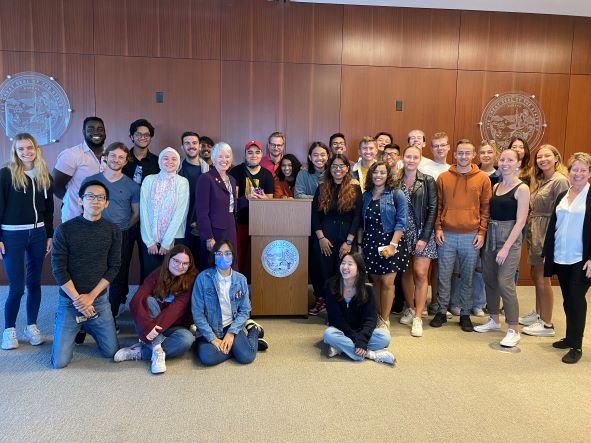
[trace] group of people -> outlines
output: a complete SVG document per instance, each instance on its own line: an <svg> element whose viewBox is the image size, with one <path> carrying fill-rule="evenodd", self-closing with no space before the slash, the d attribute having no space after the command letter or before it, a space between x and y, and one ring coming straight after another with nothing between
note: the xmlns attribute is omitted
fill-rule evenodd
<svg viewBox="0 0 591 443"><path fill-rule="evenodd" d="M542 144L531 163L528 141L516 136L500 154L493 140L476 147L468 140L457 141L453 165L447 163L450 146L448 134L440 131L431 137L432 160L422 154L428 143L423 130L411 130L402 150L387 132L361 138L357 152L350 151L343 133L332 134L327 145L317 140L309 148L305 168L294 155L286 153L286 137L278 131L269 135L265 154L259 140L249 140L244 147L244 162L236 164L231 146L188 131L182 134L180 151L169 146L156 155L149 150L155 129L145 118L130 124L131 149L119 141L105 147L106 131L102 119L88 116L83 125L84 143L61 152L51 175L35 140L30 134L18 134L12 143L10 163L0 170L0 250L9 283L2 349L18 348L15 324L25 284L28 292L26 340L37 346L45 340L36 325L41 296L40 281L44 257L51 252L52 271L60 289L51 362L58 369L70 363L75 343L83 343L87 332L93 336L101 353L118 361L148 359L153 373L165 372L165 359L183 354L196 342L195 351L204 365L214 365L232 357L244 364L254 360L257 350L267 349L263 328L249 318L250 240L248 233L248 204L251 199L311 198L312 206L309 273L316 299L309 315L327 311L328 327L324 335L329 358L341 352L356 360L367 358L394 365L395 358L388 349L396 275L406 306L399 322L411 326L411 336L423 336L423 317L429 309L435 314L429 325L436 328L447 322L450 311L459 313L461 330L485 332L501 330L499 315L503 309L508 329L500 345L511 347L520 343L520 323L528 335L553 336L551 274L558 274L567 318L566 337L553 346L569 350L562 361L575 364L580 358L586 311L585 295L591 282L591 214L589 188L591 155L577 152L564 164L556 147ZM527 241L536 293L536 311L520 317L515 284L523 238ZM131 347L119 348L116 318L128 304L140 341ZM130 261L137 243L142 284L128 301ZM62 223L53 231L53 195L62 200ZM485 324L473 326L470 314L480 315L485 304L490 317ZM428 283L432 286L432 303L427 305Z"/></svg>

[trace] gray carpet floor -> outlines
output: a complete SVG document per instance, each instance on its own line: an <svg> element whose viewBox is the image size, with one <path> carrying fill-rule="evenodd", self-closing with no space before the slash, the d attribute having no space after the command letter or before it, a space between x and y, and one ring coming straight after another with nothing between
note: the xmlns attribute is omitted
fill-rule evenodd
<svg viewBox="0 0 591 443"><path fill-rule="evenodd" d="M561 363L562 351L551 348L552 338L523 337L519 347L512 352L499 350L497 344L504 333L464 333L459 329L457 316L437 331L426 326L423 338L411 338L409 329L392 316L392 350L398 361L395 368L369 361L356 363L341 357L326 359L321 342L324 318L297 319L261 318L271 348L260 354L252 365L242 366L230 361L213 368L204 368L192 354L167 362L167 373L157 376L150 375L148 362L125 362L117 364L100 357L92 340L76 348L73 362L62 371L49 368L52 324L57 296L57 287L45 287L39 323L49 342L37 348L23 342L18 350L0 352L0 441L227 441L459 441L591 441L591 350L587 339L582 360L574 366ZM122 346L135 342L128 312L120 318ZM564 335L564 316L559 292L556 288L555 324L558 338ZM533 288L519 287L522 313L534 307ZM19 315L18 334L22 339L24 304ZM0 306L4 305L7 289L0 287ZM475 324L486 320L473 317Z"/></svg>

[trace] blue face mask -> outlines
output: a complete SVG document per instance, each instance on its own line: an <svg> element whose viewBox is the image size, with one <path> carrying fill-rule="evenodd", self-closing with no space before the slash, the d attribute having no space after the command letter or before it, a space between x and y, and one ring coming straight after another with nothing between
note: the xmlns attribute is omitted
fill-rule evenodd
<svg viewBox="0 0 591 443"><path fill-rule="evenodd" d="M222 270L225 270L229 268L232 264L233 257L231 256L215 256L215 263L216 267Z"/></svg>

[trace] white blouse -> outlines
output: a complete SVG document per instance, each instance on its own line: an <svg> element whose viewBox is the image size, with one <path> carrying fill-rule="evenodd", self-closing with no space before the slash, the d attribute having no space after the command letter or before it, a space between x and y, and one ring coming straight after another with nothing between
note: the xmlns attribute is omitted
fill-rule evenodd
<svg viewBox="0 0 591 443"><path fill-rule="evenodd" d="M224 328L232 323L233 320L232 315L232 311L230 297L231 275L226 276L222 276L218 271L216 274L216 278L218 286L218 298L220 303L222 322Z"/></svg>
<svg viewBox="0 0 591 443"><path fill-rule="evenodd" d="M568 265L582 261L583 257L583 246L581 238L586 210L586 201L590 186L588 182L581 192L580 192L569 206L568 199L568 192L561 200L556 209L557 220L555 234L555 241L554 262L559 264Z"/></svg>

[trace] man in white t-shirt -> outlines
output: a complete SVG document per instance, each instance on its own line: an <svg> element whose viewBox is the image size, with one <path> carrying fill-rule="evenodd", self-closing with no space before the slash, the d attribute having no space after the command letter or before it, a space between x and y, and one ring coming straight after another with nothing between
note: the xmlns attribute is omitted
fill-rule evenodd
<svg viewBox="0 0 591 443"><path fill-rule="evenodd" d="M434 134L431 139L431 149L433 156L433 160L423 158L426 162L421 161L418 170L423 173L430 175L436 180L442 172L446 171L450 168L450 164L447 163L447 157L450 150L449 137L446 132L441 131Z"/></svg>

